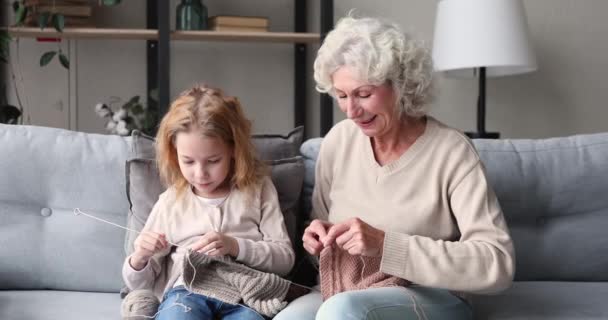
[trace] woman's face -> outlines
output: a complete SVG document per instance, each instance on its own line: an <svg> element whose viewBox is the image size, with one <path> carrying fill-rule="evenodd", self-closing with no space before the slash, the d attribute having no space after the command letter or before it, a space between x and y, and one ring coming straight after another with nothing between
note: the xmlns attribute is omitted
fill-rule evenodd
<svg viewBox="0 0 608 320"><path fill-rule="evenodd" d="M395 115L395 100L393 88L389 84L377 85L372 85L359 79L353 68L343 66L333 73L332 78L336 98L340 108L362 131L367 137L377 137L386 134L397 122Z"/></svg>

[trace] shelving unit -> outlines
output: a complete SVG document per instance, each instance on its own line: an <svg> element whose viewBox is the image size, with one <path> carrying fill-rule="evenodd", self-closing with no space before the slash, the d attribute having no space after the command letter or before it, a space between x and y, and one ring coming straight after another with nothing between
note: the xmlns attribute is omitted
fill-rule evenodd
<svg viewBox="0 0 608 320"><path fill-rule="evenodd" d="M43 29L37 28L5 28L12 36L19 37L45 38L84 39L104 39L145 40L147 44L147 93L158 88L158 105L152 107L158 108L161 116L166 112L170 102L169 92L170 84L170 41L223 41L273 43L294 43L294 126L306 125L306 113L307 101L306 96L307 74L308 74L306 57L308 44L321 42L325 36L333 27L333 0L320 0L320 33L308 33L306 22L306 0L295 0L295 32L237 32L215 31L173 31L169 29L169 21L171 17L168 0L147 0L147 29L74 28L65 28L62 33L50 28ZM322 94L320 104L321 135L325 135L333 124L333 111L331 98L327 94ZM149 102L154 101L148 97Z"/></svg>
<svg viewBox="0 0 608 320"><path fill-rule="evenodd" d="M291 43L318 43L320 40L320 35L316 33L274 32L238 32L216 31L170 31L170 40L199 41L237 41ZM110 29L88 28L66 28L63 32L59 32L49 29L31 28L7 28L10 34L15 37L46 38L83 39L153 40L158 40L158 31L147 29Z"/></svg>

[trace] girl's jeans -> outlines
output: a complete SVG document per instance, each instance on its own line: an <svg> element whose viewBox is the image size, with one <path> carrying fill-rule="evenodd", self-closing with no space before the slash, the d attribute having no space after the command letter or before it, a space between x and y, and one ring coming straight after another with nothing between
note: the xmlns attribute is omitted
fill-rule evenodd
<svg viewBox="0 0 608 320"><path fill-rule="evenodd" d="M207 296L191 293L182 286L177 286L168 291L164 296L161 304L159 307L159 312L156 317L157 320L210 320L218 318L226 320L263 320L267 319L253 310L243 305L232 305Z"/></svg>

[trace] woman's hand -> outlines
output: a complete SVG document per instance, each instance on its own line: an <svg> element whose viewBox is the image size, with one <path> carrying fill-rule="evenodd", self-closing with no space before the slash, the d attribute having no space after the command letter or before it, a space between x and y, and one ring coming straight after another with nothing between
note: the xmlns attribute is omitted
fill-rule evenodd
<svg viewBox="0 0 608 320"><path fill-rule="evenodd" d="M229 255L235 258L239 255L239 246L237 241L235 238L213 231L205 234L197 241L191 246L191 249L200 253L204 253L210 256L222 256Z"/></svg>
<svg viewBox="0 0 608 320"><path fill-rule="evenodd" d="M344 222L332 226L329 230L323 242L324 247L330 246L334 243L339 247L352 255L358 255L372 257L378 257L382 256L384 242L385 232L371 226L358 218L352 218Z"/></svg>
<svg viewBox="0 0 608 320"><path fill-rule="evenodd" d="M164 234L147 231L148 232L141 232L134 242L134 251L129 260L131 267L136 270L140 270L143 269L154 254L166 248L168 244L165 238Z"/></svg>
<svg viewBox="0 0 608 320"><path fill-rule="evenodd" d="M318 255L324 247L323 240L326 238L328 229L333 225L328 222L316 219L311 222L309 226L305 229L304 234L302 239L304 248L309 254L314 255Z"/></svg>

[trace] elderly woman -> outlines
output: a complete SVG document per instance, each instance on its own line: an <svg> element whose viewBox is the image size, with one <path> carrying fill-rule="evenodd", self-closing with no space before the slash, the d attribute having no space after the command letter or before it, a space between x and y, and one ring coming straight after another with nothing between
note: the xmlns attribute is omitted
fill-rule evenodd
<svg viewBox="0 0 608 320"><path fill-rule="evenodd" d="M375 19L347 17L339 21L319 50L314 66L314 74L318 90L332 95L348 119L336 124L323 140L317 162L312 214L314 219L306 229L303 238L304 247L312 255L320 255L320 293L312 293L295 300L274 319L472 319L472 313L467 301L467 293L488 293L500 291L511 285L514 272L514 249L499 203L487 180L483 165L471 142L461 133L426 114L431 92L432 64L428 50L402 32L396 25Z"/></svg>

